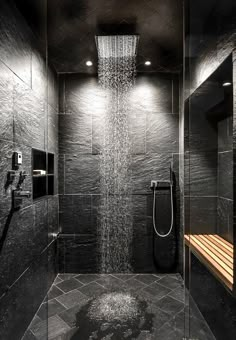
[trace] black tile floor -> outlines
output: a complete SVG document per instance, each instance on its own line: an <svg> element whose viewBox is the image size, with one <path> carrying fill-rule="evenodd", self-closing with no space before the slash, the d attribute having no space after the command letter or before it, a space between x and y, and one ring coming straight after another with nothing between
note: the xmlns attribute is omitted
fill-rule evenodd
<svg viewBox="0 0 236 340"><path fill-rule="evenodd" d="M39 309L22 340L127 340L182 340L186 335L197 340L211 340L215 339L206 323L193 301L191 301L191 318L187 316L185 304L189 299L184 291L182 277L177 274L160 275L152 274L106 274L102 275L88 274L59 274L55 280L44 302ZM189 334L189 327L192 328Z"/></svg>

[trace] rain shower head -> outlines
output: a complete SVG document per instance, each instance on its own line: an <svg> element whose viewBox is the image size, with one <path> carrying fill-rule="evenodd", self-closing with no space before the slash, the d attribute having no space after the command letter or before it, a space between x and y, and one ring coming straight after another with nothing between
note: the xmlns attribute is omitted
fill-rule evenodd
<svg viewBox="0 0 236 340"><path fill-rule="evenodd" d="M137 50L139 38L139 35L110 35L108 36L95 36L96 43L98 52L98 57L101 58L109 58L114 57L112 58L123 57L135 57L137 54Z"/></svg>

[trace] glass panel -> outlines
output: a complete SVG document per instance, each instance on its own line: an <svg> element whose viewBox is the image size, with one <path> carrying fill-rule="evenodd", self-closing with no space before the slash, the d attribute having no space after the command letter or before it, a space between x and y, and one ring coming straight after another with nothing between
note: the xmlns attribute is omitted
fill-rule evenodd
<svg viewBox="0 0 236 340"><path fill-rule="evenodd" d="M48 87L47 44L46 30L47 4L46 0L38 1L8 1L2 0L0 6L1 35L0 40L0 103L1 125L0 129L1 175L0 212L1 246L1 276L1 312L0 339L21 339L44 298L55 276L53 267L52 248L49 244L53 240L50 231L57 222L57 218L52 222L51 208L46 197L39 201L33 201L32 182L32 147L47 152L48 118L48 96L47 91ZM45 162L36 165L39 170L47 170ZM13 155L22 155L22 161L17 162ZM28 330L25 338L35 337ZM42 311L40 320L47 319ZM41 189L47 184L39 184Z"/></svg>
<svg viewBox="0 0 236 340"><path fill-rule="evenodd" d="M235 29L233 23L235 19L236 9L234 1L222 2L188 1L186 33L185 44L186 48L185 63L186 72L185 115L185 199L185 261L187 280L189 292L189 338L208 339L234 338L235 330L231 315L235 315L236 311L233 305L234 255L233 246L234 242L233 225L233 85L233 49Z"/></svg>

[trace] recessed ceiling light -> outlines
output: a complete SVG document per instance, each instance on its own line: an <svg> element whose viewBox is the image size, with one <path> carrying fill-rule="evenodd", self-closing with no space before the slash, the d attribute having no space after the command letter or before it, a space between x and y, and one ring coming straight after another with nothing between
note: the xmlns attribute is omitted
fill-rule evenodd
<svg viewBox="0 0 236 340"><path fill-rule="evenodd" d="M232 83L230 82L225 82L221 85L223 85L223 87L227 87L232 85Z"/></svg>
<svg viewBox="0 0 236 340"><path fill-rule="evenodd" d="M148 66L150 66L151 65L151 61L145 61L145 65Z"/></svg>
<svg viewBox="0 0 236 340"><path fill-rule="evenodd" d="M90 67L91 66L93 65L92 61L86 61L86 66Z"/></svg>

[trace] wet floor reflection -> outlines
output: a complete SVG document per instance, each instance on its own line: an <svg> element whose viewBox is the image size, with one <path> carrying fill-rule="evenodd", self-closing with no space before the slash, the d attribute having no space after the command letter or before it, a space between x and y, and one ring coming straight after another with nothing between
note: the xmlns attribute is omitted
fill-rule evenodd
<svg viewBox="0 0 236 340"><path fill-rule="evenodd" d="M130 340L136 338L144 331L150 331L153 327L153 322L154 314L147 312L148 305L145 301L141 301L136 297L129 293L114 292L110 293L104 294L99 297L89 301L77 314L76 319L76 326L78 329L75 334L71 338L71 340L87 339L91 340L95 339L104 340L118 340L125 339Z"/></svg>

